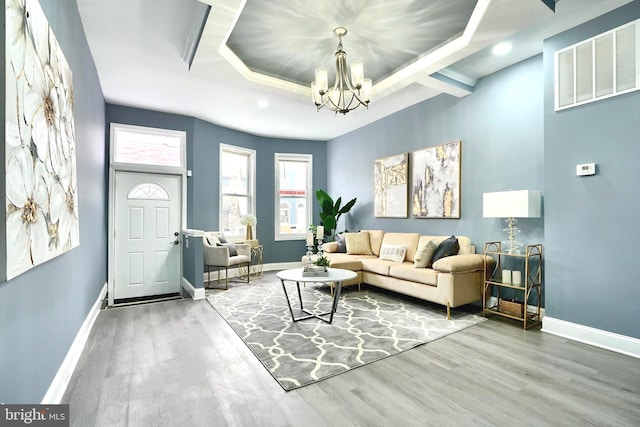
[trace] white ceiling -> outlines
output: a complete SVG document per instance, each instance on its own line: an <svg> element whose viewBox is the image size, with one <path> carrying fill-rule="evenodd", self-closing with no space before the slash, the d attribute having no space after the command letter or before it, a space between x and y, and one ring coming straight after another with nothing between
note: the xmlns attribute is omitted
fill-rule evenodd
<svg viewBox="0 0 640 427"><path fill-rule="evenodd" d="M192 116L229 128L267 137L327 140L349 132L409 106L443 93L463 97L470 93L464 86L433 77L435 72L472 86L477 79L541 52L544 39L628 3L633 0L559 0L554 14L541 0L409 0L391 2L387 0L201 0L77 0L85 31L106 100L111 103ZM338 42L331 31L338 26L346 26L349 32L343 41L348 60L364 59L366 77L373 77L374 89L369 110L360 108L343 116L324 110L317 112L310 98L309 84L317 66L324 65L330 70L330 83L333 75L333 56ZM496 42L506 39L512 41L515 49L503 57L492 56L490 49ZM184 57L203 29L190 68ZM203 21L207 5L212 5L207 19ZM267 108L259 107L260 102L269 104Z"/></svg>

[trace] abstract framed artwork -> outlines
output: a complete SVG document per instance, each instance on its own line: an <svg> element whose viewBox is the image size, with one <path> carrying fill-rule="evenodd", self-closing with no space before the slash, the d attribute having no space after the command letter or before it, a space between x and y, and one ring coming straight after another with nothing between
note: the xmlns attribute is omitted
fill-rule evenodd
<svg viewBox="0 0 640 427"><path fill-rule="evenodd" d="M403 153L379 159L374 162L374 213L375 217L381 217L404 218L408 217L408 153Z"/></svg>
<svg viewBox="0 0 640 427"><path fill-rule="evenodd" d="M5 155L5 234L6 256L1 274L3 280L8 280L79 245L79 231L77 189L75 135L73 115L73 90L71 70L37 0L6 0L6 38Z"/></svg>
<svg viewBox="0 0 640 427"><path fill-rule="evenodd" d="M460 208L461 156L461 141L457 141L412 152L412 217L417 218L460 218Z"/></svg>

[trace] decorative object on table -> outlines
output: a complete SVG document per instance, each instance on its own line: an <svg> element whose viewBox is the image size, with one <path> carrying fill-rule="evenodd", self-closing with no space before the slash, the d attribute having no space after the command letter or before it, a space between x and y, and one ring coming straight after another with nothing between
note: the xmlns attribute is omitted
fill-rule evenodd
<svg viewBox="0 0 640 427"><path fill-rule="evenodd" d="M246 214L241 216L240 223L245 226L245 240L249 241L253 239L253 228L257 223L257 219L255 215L251 214Z"/></svg>
<svg viewBox="0 0 640 427"><path fill-rule="evenodd" d="M407 197L409 189L409 153L402 153L376 160L373 165L373 191L374 197L373 208L373 212L376 217L385 218L406 218L408 210L408 201Z"/></svg>
<svg viewBox="0 0 640 427"><path fill-rule="evenodd" d="M503 269L502 272L502 283L509 284L513 283L512 282L512 274L511 270L505 269Z"/></svg>
<svg viewBox="0 0 640 427"><path fill-rule="evenodd" d="M421 345L472 326L487 319L480 316L453 310L451 322L442 316L441 309L400 295L367 289L360 292L343 288L338 310L335 314L332 325L312 319L301 322L293 322L279 281L273 272L267 272L262 280L246 285L236 286L227 291L210 291L207 300L244 342L284 390L292 390L348 371ZM315 303L329 304L332 299L327 285L308 285L302 289L302 300L311 308Z"/></svg>
<svg viewBox="0 0 640 427"><path fill-rule="evenodd" d="M521 271L517 270L513 270L511 273L512 283L513 285L518 286L522 286L522 276Z"/></svg>
<svg viewBox="0 0 640 427"><path fill-rule="evenodd" d="M524 304L514 299L504 299L500 298L498 304L498 310L503 313L521 318L524 314Z"/></svg>
<svg viewBox="0 0 640 427"><path fill-rule="evenodd" d="M520 229L516 226L517 218L536 218L541 216L541 191L533 190L520 190L518 191L503 191L499 192L483 193L483 217L488 218L506 218L505 220L507 227L503 229L507 234L508 239L503 242L503 252L510 254L520 254L524 243L519 241L516 236L520 233Z"/></svg>
<svg viewBox="0 0 640 427"><path fill-rule="evenodd" d="M336 62L336 77L334 86L330 89L328 87L328 70L324 67L318 67L315 71L315 81L311 82L312 99L318 110L325 107L336 113L344 114L362 105L368 108L372 90L372 80L368 78L364 78L363 61L354 61L351 65L351 80L347 74L346 52L343 49L342 38L347 35L347 29L343 27L338 27L333 30L334 34L339 40L335 54Z"/></svg>
<svg viewBox="0 0 640 427"><path fill-rule="evenodd" d="M460 218L460 197L461 191L460 187L461 165L461 141L457 141L412 152L412 217L417 218Z"/></svg>
<svg viewBox="0 0 640 427"><path fill-rule="evenodd" d="M340 196L334 203L334 199L323 190L319 188L316 192L316 197L322 209L320 213L320 217L323 230L322 237L326 236L329 237L329 241L333 241L335 236L335 231L339 220L342 215L348 213L356 203L357 198L354 198L342 206L342 200Z"/></svg>
<svg viewBox="0 0 640 427"><path fill-rule="evenodd" d="M78 193L77 186L75 133L73 111L74 90L71 70L41 7L36 0L6 1L5 104L5 144L4 148L5 176L4 188L6 212L4 238L7 242L0 266L0 280L9 280L34 267L77 247L79 242Z"/></svg>

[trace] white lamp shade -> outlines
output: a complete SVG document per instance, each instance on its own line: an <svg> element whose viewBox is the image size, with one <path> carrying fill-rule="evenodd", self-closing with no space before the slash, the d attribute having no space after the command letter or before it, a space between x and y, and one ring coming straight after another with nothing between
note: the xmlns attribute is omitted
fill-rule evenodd
<svg viewBox="0 0 640 427"><path fill-rule="evenodd" d="M368 102L371 100L372 84L372 80L369 78L365 78L363 82L362 91L362 95L361 97L363 101Z"/></svg>
<svg viewBox="0 0 640 427"><path fill-rule="evenodd" d="M326 68L324 67L318 67L315 71L315 77L316 87L319 91L326 92L328 88L328 72Z"/></svg>
<svg viewBox="0 0 640 427"><path fill-rule="evenodd" d="M354 87L362 86L364 78L363 63L362 61L354 61L351 65L351 73L352 83Z"/></svg>
<svg viewBox="0 0 640 427"><path fill-rule="evenodd" d="M508 217L521 218L541 217L541 191L533 190L521 190L517 191L507 191L487 193L483 193L483 217L510 218Z"/></svg>

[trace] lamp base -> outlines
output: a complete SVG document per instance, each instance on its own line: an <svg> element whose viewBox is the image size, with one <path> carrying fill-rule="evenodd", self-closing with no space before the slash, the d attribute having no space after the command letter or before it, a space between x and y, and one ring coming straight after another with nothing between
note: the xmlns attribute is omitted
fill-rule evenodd
<svg viewBox="0 0 640 427"><path fill-rule="evenodd" d="M520 233L520 229L515 225L517 223L517 219L513 217L505 218L505 222L508 226L502 230L507 232L508 240L502 241L502 252L509 254L520 254L523 244L521 241L516 240L516 236Z"/></svg>

